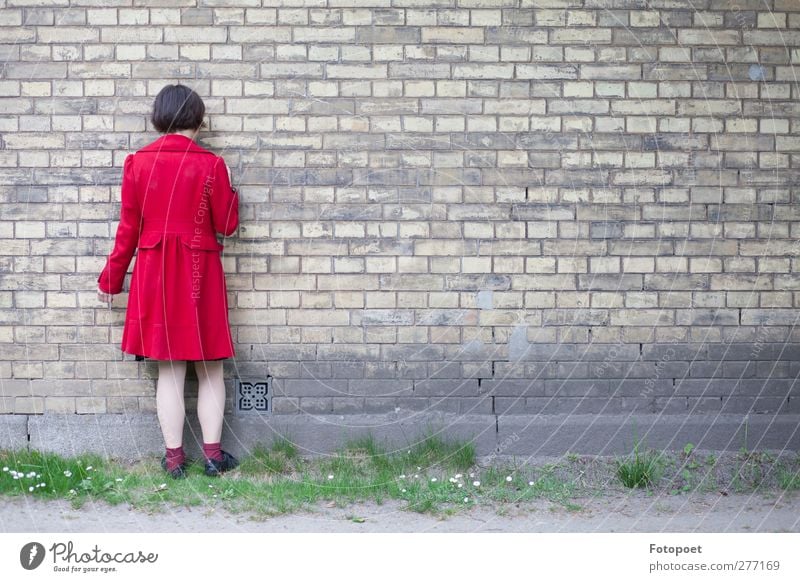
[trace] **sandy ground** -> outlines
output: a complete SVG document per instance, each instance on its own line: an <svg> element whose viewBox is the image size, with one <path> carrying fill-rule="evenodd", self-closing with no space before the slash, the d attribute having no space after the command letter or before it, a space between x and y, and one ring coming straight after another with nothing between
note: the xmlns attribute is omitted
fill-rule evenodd
<svg viewBox="0 0 800 582"><path fill-rule="evenodd" d="M30 498L0 498L0 533L36 532L45 533L148 532L157 533L180 532L408 532L790 532L800 532L800 492L776 493L741 494L697 493L675 496L660 496L637 492L574 500L582 509L570 511L559 505L546 501L467 508L452 516L442 518L404 510L402 502L388 501L382 504L362 503L339 507L317 505L312 510L277 517L259 518L246 514L234 514L211 507L179 508L165 507L160 512L151 514L124 506L111 506L102 502L88 503L80 510L73 509L67 501L43 501ZM364 519L363 524L352 520L353 516Z"/></svg>

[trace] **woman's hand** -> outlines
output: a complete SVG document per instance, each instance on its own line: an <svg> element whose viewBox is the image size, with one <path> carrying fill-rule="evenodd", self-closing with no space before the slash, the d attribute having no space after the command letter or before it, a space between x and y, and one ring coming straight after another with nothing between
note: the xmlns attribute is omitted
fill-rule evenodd
<svg viewBox="0 0 800 582"><path fill-rule="evenodd" d="M97 293L97 297L100 302L107 303L111 303L113 299L113 294L106 293L101 290L98 287Z"/></svg>

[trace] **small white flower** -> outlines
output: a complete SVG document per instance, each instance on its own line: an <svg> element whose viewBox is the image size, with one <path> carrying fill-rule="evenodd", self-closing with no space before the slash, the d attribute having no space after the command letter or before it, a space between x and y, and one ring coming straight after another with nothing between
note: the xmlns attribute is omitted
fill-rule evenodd
<svg viewBox="0 0 800 582"><path fill-rule="evenodd" d="M506 477L506 481L509 482L513 481L512 480L512 475L511 477L510 475Z"/></svg>
<svg viewBox="0 0 800 582"><path fill-rule="evenodd" d="M46 483L45 482L41 482L43 483L40 483L41 488L42 487L46 487Z"/></svg>
<svg viewBox="0 0 800 582"><path fill-rule="evenodd" d="M399 478L404 479L406 478L406 475L405 474L401 474L399 477Z"/></svg>
<svg viewBox="0 0 800 582"><path fill-rule="evenodd" d="M76 491L73 489L71 489L69 493L72 494L76 494Z"/></svg>
<svg viewBox="0 0 800 582"><path fill-rule="evenodd" d="M433 482L435 482L438 480L436 479L438 478L435 477L431 478L432 483Z"/></svg>
<svg viewBox="0 0 800 582"><path fill-rule="evenodd" d="M456 474L455 477L457 479L461 478L462 476L462 474L458 473L460 474Z"/></svg>
<svg viewBox="0 0 800 582"><path fill-rule="evenodd" d="M417 470L421 470L421 467L419 466L417 466Z"/></svg>
<svg viewBox="0 0 800 582"><path fill-rule="evenodd" d="M406 491L406 489L404 488L400 490L402 491L401 492L405 493Z"/></svg>
<svg viewBox="0 0 800 582"><path fill-rule="evenodd" d="M87 466L86 469L88 471L93 469L93 466L89 465L91 466Z"/></svg>
<svg viewBox="0 0 800 582"><path fill-rule="evenodd" d="M32 487L29 487L29 492L33 492L34 491L34 487L30 486Z"/></svg>
<svg viewBox="0 0 800 582"><path fill-rule="evenodd" d="M213 498L217 498L217 494L215 494L214 493Z"/></svg>
<svg viewBox="0 0 800 582"><path fill-rule="evenodd" d="M470 472L469 475L470 478L474 477L474 473Z"/></svg>
<svg viewBox="0 0 800 582"><path fill-rule="evenodd" d="M468 497L465 497L464 500L465 503L469 502L468 501Z"/></svg>
<svg viewBox="0 0 800 582"><path fill-rule="evenodd" d="M115 481L117 482L121 482L124 480L121 478L116 478Z"/></svg>
<svg viewBox="0 0 800 582"><path fill-rule="evenodd" d="M464 487L463 486L463 484L462 483L458 483L457 487L460 488Z"/></svg>
<svg viewBox="0 0 800 582"><path fill-rule="evenodd" d="M473 486L477 487L480 486L480 481L477 480L473 482Z"/></svg>
<svg viewBox="0 0 800 582"><path fill-rule="evenodd" d="M534 485L534 481L529 481L528 484L529 486L533 486Z"/></svg>
<svg viewBox="0 0 800 582"><path fill-rule="evenodd" d="M41 474L37 473L36 476L36 478L40 478L41 476Z"/></svg>
<svg viewBox="0 0 800 582"><path fill-rule="evenodd" d="M415 473L414 478L418 478L419 476L420 475L416 474Z"/></svg>
<svg viewBox="0 0 800 582"><path fill-rule="evenodd" d="M18 475L14 475L13 478L15 480L17 480L21 477Z"/></svg>
<svg viewBox="0 0 800 582"><path fill-rule="evenodd" d="M4 466L3 469L4 472L8 472L9 470L10 469L6 466Z"/></svg>
<svg viewBox="0 0 800 582"><path fill-rule="evenodd" d="M329 481L330 480L334 478L334 475L333 474L329 474L328 477Z"/></svg>
<svg viewBox="0 0 800 582"><path fill-rule="evenodd" d="M63 472L66 477L71 477L72 475L71 471L67 470Z"/></svg>
<svg viewBox="0 0 800 582"><path fill-rule="evenodd" d="M213 488L213 485L211 484L209 484L209 488Z"/></svg>

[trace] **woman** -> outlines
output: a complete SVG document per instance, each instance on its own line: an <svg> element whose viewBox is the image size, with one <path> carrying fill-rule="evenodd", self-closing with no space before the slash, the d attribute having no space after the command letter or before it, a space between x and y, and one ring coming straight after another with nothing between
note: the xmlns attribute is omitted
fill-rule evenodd
<svg viewBox="0 0 800 582"><path fill-rule="evenodd" d="M135 355L138 361L147 357L158 360L157 413L167 448L161 465L174 479L186 477L186 458L182 446L185 411L183 392L187 361L193 361L199 382L197 410L202 430L206 475L216 476L238 465L238 460L220 447L225 399L222 360L235 354L228 321L226 285L220 255L222 248L214 233L230 236L238 227L238 193L230 184L230 173L223 158L203 148L194 141L204 121L205 107L201 98L186 85L166 85L156 96L151 119L153 126L164 135L125 158L121 191L121 211L114 247L98 280L98 300L108 303L119 293L135 249L139 249L131 280L121 348L123 352Z"/></svg>

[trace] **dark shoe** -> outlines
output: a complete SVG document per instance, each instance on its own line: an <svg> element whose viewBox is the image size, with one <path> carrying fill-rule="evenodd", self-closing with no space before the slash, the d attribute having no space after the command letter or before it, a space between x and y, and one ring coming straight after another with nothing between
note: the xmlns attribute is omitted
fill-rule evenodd
<svg viewBox="0 0 800 582"><path fill-rule="evenodd" d="M173 479L182 479L187 477L186 470L186 461L171 471L167 471L166 457L164 456L161 460L161 465L164 470L168 472Z"/></svg>
<svg viewBox="0 0 800 582"><path fill-rule="evenodd" d="M235 457L223 450L222 453L223 459L219 461L212 459L206 459L204 473L208 476L218 476L222 473L238 466L239 462Z"/></svg>

